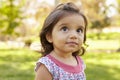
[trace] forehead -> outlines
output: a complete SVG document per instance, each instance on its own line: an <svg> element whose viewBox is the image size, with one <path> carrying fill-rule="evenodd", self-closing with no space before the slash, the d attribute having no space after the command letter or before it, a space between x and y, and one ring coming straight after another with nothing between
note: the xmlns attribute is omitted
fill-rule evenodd
<svg viewBox="0 0 120 80"><path fill-rule="evenodd" d="M85 27L85 22L83 16L82 16L78 14L69 14L65 16L59 20L57 24L59 25L64 24L69 24L74 25L81 26Z"/></svg>

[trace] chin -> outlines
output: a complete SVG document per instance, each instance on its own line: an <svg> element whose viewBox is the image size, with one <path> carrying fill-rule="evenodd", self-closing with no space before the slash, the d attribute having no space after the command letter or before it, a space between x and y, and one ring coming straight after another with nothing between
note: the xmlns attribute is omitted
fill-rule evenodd
<svg viewBox="0 0 120 80"><path fill-rule="evenodd" d="M71 50L68 52L74 53L75 52L79 50Z"/></svg>

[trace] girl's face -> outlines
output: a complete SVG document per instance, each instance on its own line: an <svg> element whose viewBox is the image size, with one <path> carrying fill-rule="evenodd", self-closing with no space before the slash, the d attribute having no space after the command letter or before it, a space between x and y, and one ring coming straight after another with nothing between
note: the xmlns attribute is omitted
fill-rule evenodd
<svg viewBox="0 0 120 80"><path fill-rule="evenodd" d="M84 38L85 23L83 17L79 15L73 14L71 15L69 15L59 20L55 26L54 27L51 35L46 36L48 41L53 44L54 50L61 53L72 53L79 50L82 45Z"/></svg>

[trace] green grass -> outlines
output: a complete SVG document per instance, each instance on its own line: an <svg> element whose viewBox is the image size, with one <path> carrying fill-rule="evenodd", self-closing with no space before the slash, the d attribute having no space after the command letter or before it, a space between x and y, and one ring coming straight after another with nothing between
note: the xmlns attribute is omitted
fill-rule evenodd
<svg viewBox="0 0 120 80"><path fill-rule="evenodd" d="M0 80L34 80L34 69L35 61L41 56L37 53L26 49L21 50L23 49L19 50L20 49L12 50L8 49L8 50L3 49L1 50L0 51Z"/></svg>
<svg viewBox="0 0 120 80"><path fill-rule="evenodd" d="M26 49L11 49L13 50L7 49L0 49L0 80L34 80L35 73L34 71L35 63L38 59L40 56L41 55L36 52ZM82 57L84 60L87 66L86 70L85 70L87 78L87 80L119 80L120 72L120 63L119 65L120 59L120 53L113 53L109 54L103 53L96 54L98 53L88 53L88 52L83 56Z"/></svg>
<svg viewBox="0 0 120 80"><path fill-rule="evenodd" d="M98 53L100 54L94 53L86 53L83 57L85 61L87 66L86 70L87 80L119 80L120 72L120 62L119 64L120 60L120 53L113 53L109 54L105 53Z"/></svg>

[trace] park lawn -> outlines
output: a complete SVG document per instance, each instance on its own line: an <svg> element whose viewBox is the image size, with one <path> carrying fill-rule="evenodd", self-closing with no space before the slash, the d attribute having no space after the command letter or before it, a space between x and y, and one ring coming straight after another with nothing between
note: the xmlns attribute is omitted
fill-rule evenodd
<svg viewBox="0 0 120 80"><path fill-rule="evenodd" d="M11 49L13 50L7 49L3 49L1 50L0 51L0 80L34 80L34 75L35 75L34 71L35 61L37 61L37 60L40 56L41 55L36 52L26 49Z"/></svg>
<svg viewBox="0 0 120 80"><path fill-rule="evenodd" d="M40 56L40 54L36 52L32 51L28 49L1 49L0 52L0 80L34 80L35 72L34 73L35 62L37 61ZM88 52L83 56L82 57L84 60L86 64L86 68L85 73L86 71L87 80L119 80L120 72L120 63L119 65L120 59L120 53L113 53L109 54L105 53L94 53Z"/></svg>
<svg viewBox="0 0 120 80"><path fill-rule="evenodd" d="M114 53L116 52L112 53L102 53L104 52L100 53L89 53L87 52L83 57L83 58L85 62L87 67L85 73L86 71L87 79L88 80L120 80L119 76L120 78L120 52L118 53L119 52Z"/></svg>

